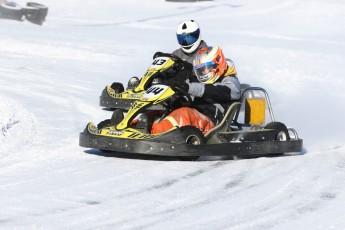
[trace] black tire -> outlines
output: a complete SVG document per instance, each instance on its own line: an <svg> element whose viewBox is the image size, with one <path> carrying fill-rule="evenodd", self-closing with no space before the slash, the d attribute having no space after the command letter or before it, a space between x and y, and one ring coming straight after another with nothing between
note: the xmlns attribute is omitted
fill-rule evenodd
<svg viewBox="0 0 345 230"><path fill-rule="evenodd" d="M112 82L111 88L115 90L116 93L120 93L124 92L124 88L123 84L118 82L114 82L113 84Z"/></svg>
<svg viewBox="0 0 345 230"><path fill-rule="evenodd" d="M6 3L0 4L0 18L7 19L22 21L23 19L23 11L21 7L17 4L13 2L10 2Z"/></svg>
<svg viewBox="0 0 345 230"><path fill-rule="evenodd" d="M198 145L205 144L206 142L206 140L204 136L201 131L197 128L193 126L185 126L180 128L182 132L183 137L185 141L185 143L194 145ZM183 161L193 161L198 159L200 157L198 156L182 156L178 158Z"/></svg>
<svg viewBox="0 0 345 230"><path fill-rule="evenodd" d="M41 25L42 25L45 20L48 13L48 7L44 5L38 3L32 2L28 2L26 7L23 8L24 14L27 20L34 24Z"/></svg>
<svg viewBox="0 0 345 230"><path fill-rule="evenodd" d="M115 109L113 113L111 119L107 119L102 121L97 125L97 129L102 129L106 127L113 126L114 126L118 124L122 121L124 117L122 111L119 109Z"/></svg>
<svg viewBox="0 0 345 230"><path fill-rule="evenodd" d="M279 122L270 122L272 123L268 123L265 127L265 129L271 129L275 130L275 140L278 141L289 141L290 139L289 133L287 128L283 123ZM272 154L268 154L271 155L281 155L285 153L274 153Z"/></svg>
<svg viewBox="0 0 345 230"><path fill-rule="evenodd" d="M32 23L36 24L38 23L33 23L36 21L39 14L39 9L35 7L30 6L26 6L24 7L23 8L23 13L26 19L30 22L32 22Z"/></svg>
<svg viewBox="0 0 345 230"><path fill-rule="evenodd" d="M102 121L97 125L97 129L101 129L107 127L111 125L111 119L107 119L103 121Z"/></svg>
<svg viewBox="0 0 345 230"><path fill-rule="evenodd" d="M275 130L275 140L280 141L286 141L290 140L290 138L289 133L287 128L283 123L279 122L270 122L272 123L268 123L265 127L265 129L271 129Z"/></svg>
<svg viewBox="0 0 345 230"><path fill-rule="evenodd" d="M111 125L116 125L120 123L124 118L123 112L119 109L118 109L114 110L114 111L110 120L111 121Z"/></svg>

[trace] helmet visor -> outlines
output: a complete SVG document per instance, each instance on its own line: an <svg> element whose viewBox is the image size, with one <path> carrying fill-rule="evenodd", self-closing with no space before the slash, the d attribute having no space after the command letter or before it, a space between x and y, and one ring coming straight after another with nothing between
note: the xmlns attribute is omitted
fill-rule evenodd
<svg viewBox="0 0 345 230"><path fill-rule="evenodd" d="M199 79L202 79L215 68L217 64L216 64L211 61L204 63L203 64L194 66L194 71L196 76L199 77L201 78Z"/></svg>
<svg viewBox="0 0 345 230"><path fill-rule="evenodd" d="M177 34L177 38L178 42L181 46L189 46L195 43L199 38L200 33L200 29L197 29L197 30L191 33L187 33Z"/></svg>

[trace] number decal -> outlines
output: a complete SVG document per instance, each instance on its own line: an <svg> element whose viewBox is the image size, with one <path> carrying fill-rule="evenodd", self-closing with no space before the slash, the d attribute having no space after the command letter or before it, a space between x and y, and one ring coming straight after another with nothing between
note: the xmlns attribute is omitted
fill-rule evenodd
<svg viewBox="0 0 345 230"><path fill-rule="evenodd" d="M166 61L167 60L161 59L155 59L152 64L153 65L163 65Z"/></svg>
<svg viewBox="0 0 345 230"><path fill-rule="evenodd" d="M164 85L157 85L150 87L143 96L146 100L149 99L156 98L163 94L164 94L169 87Z"/></svg>
<svg viewBox="0 0 345 230"><path fill-rule="evenodd" d="M158 87L150 87L146 92L146 94L151 94L152 92L155 96L156 95L160 93L164 90L164 88Z"/></svg>

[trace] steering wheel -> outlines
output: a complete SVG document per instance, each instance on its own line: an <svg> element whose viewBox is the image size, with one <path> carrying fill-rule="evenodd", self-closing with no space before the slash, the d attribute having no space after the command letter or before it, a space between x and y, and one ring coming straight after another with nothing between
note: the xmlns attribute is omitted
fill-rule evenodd
<svg viewBox="0 0 345 230"><path fill-rule="evenodd" d="M156 52L153 57L153 59L157 58L158 57L168 57L172 59L173 59L174 62L178 64L182 64L182 66L190 70L191 72L193 69L193 65L190 63L173 54L160 52Z"/></svg>
<svg viewBox="0 0 345 230"><path fill-rule="evenodd" d="M191 106L193 101L190 95L182 89L179 87L174 87L174 89L180 93L181 93L182 97L187 100L185 101L181 100L181 103L183 107L189 107Z"/></svg>

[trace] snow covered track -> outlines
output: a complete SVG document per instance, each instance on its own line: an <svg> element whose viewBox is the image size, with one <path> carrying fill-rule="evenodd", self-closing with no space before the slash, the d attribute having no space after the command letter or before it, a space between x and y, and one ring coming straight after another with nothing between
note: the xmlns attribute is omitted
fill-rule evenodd
<svg viewBox="0 0 345 230"><path fill-rule="evenodd" d="M339 0L278 1L222 0L191 3L174 3L158 0L146 1L124 0L84 1L47 1L50 11L44 26L37 26L27 22L0 20L0 229L180 229L233 229L237 230L260 229L332 229L345 230L344 210L345 198L345 134L343 130L345 70L344 21L345 4ZM222 46L225 54L235 61L241 82L265 88L270 95L276 118L297 130L304 143L304 153L283 156L246 159L203 158L195 162L184 162L158 157L135 157L122 153L110 154L78 147L78 135L89 121L97 122L110 117L111 113L98 107L100 93L106 85L116 80L126 84L128 77L143 75L155 51L170 52L177 48L175 29L178 22L190 18L197 20L201 24L203 38L210 44ZM17 0L23 5L27 1Z"/></svg>

